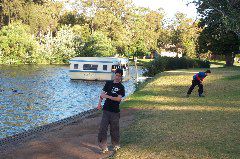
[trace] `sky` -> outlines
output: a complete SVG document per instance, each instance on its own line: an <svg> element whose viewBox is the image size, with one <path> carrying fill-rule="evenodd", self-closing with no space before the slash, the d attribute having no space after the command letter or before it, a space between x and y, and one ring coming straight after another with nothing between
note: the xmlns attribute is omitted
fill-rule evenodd
<svg viewBox="0 0 240 159"><path fill-rule="evenodd" d="M160 8L163 8L166 13L167 18L168 18L172 19L177 11L181 12L187 15L187 17L191 18L196 19L197 14L196 7L192 4L191 4L187 6L187 0L133 0L133 3L137 6L141 7L145 7L149 8L153 10L156 10Z"/></svg>

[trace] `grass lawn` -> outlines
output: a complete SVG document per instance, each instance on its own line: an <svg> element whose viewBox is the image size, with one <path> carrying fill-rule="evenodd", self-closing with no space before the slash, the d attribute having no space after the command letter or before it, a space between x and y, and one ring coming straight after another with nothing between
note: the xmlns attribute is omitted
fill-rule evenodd
<svg viewBox="0 0 240 159"><path fill-rule="evenodd" d="M158 74L155 78L147 82L142 86L121 105L125 108L136 108L135 120L133 124L121 132L121 148L113 158L126 159L139 159L178 158L231 158L235 159L240 158L240 67L234 67L232 68L212 68L210 76L206 77L204 81L204 88L206 97L200 99L197 95L197 87L189 98L185 98L189 85L190 87L192 77L195 73L200 71L200 69L180 70L170 71Z"/></svg>

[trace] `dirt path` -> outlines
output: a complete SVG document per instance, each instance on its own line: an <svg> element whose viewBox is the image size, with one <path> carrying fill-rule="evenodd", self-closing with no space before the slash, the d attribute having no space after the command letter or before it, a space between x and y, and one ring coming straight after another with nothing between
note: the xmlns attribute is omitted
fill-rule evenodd
<svg viewBox="0 0 240 159"><path fill-rule="evenodd" d="M100 122L101 118L101 114L96 114L91 116L80 121L75 122L68 125L52 131L43 133L34 138L25 141L20 144L15 145L10 147L4 152L0 156L1 159L16 159L14 158L21 159L96 159L105 158L113 153L112 151L106 154L101 154L98 146L97 145L97 135ZM121 113L120 124L120 129L126 128L133 120L134 116L133 115L133 110L127 109L123 109ZM110 138L109 134L108 136L109 140ZM110 139L109 141L108 141L110 146Z"/></svg>

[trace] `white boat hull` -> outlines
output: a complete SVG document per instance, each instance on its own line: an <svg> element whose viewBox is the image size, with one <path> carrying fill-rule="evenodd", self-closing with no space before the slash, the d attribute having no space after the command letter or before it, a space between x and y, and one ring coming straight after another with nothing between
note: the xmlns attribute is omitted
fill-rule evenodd
<svg viewBox="0 0 240 159"><path fill-rule="evenodd" d="M103 73L87 72L71 72L70 70L69 74L71 79L76 80L95 80L100 81L113 80L114 76L114 74L110 72Z"/></svg>
<svg viewBox="0 0 240 159"><path fill-rule="evenodd" d="M83 80L98 81L107 81L114 80L114 73L100 73L84 72L70 72L69 75L70 75L70 79L73 80ZM123 81L125 81L129 80L130 77L128 75L124 75L126 76L123 76Z"/></svg>

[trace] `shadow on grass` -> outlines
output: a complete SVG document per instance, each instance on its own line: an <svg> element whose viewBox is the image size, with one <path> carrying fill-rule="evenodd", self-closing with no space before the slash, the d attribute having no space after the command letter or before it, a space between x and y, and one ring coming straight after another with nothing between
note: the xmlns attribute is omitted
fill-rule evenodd
<svg viewBox="0 0 240 159"><path fill-rule="evenodd" d="M123 148L116 157L130 158L134 156L137 158L240 158L240 106L238 80L237 81L239 66L232 68L227 68L213 69L215 77L209 80L204 86L210 91L208 96L204 98L194 97L186 98L184 96L189 86L182 86L185 82L178 81L165 85L156 85L154 78L146 84L138 91L133 94L128 100L121 105L124 107L137 109L135 121L129 128L122 133L122 142ZM223 79L228 77L231 79L231 83ZM157 77L158 82L164 82ZM170 76L173 74L164 74ZM186 73L180 72L181 75Z"/></svg>
<svg viewBox="0 0 240 159"><path fill-rule="evenodd" d="M240 112L212 111L188 111L174 110L176 111L149 109L145 109L137 111L135 123L128 129L123 132L122 135L123 151L131 151L130 155L136 155L140 158L155 155L155 158L238 158L240 155L240 144L239 136L240 126ZM127 152L123 155L127 156Z"/></svg>
<svg viewBox="0 0 240 159"><path fill-rule="evenodd" d="M232 75L234 76L230 76L223 79L228 80L230 81L233 80L239 80L240 79L240 75Z"/></svg>
<svg viewBox="0 0 240 159"><path fill-rule="evenodd" d="M195 102L191 102L181 101L182 102L176 101L158 101L140 100L136 100L132 99L127 101L127 103L123 103L122 106L122 107L127 108L146 109L166 110L170 110L189 111L216 111L235 112L240 112L240 109L237 103L237 101L235 105L233 103L225 102L223 103L220 101L219 100L217 104L216 101L199 101L203 99L201 97L201 99Z"/></svg>

